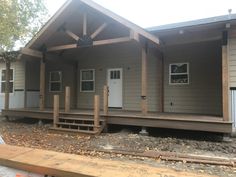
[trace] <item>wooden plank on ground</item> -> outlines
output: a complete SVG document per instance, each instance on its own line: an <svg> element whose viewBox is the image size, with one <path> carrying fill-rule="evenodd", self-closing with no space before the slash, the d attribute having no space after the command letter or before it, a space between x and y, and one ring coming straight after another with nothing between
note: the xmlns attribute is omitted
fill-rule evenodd
<svg viewBox="0 0 236 177"><path fill-rule="evenodd" d="M130 162L101 159L90 157L80 156L76 155L59 153L50 151L38 150L29 148L17 147L6 145L0 145L0 165L22 170L41 174L46 175L44 174L60 177L85 177L92 176L109 177L113 176L132 177L151 177L170 176L175 177L179 176L194 177L209 177L209 175L178 171L172 169L157 167L149 165ZM11 153L14 152L14 154Z"/></svg>

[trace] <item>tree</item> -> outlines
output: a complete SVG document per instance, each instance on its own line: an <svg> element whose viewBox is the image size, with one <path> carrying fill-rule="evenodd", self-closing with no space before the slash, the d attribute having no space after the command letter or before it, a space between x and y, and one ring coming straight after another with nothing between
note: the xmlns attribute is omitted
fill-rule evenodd
<svg viewBox="0 0 236 177"><path fill-rule="evenodd" d="M27 40L29 40L39 29L45 22L48 17L48 12L45 6L44 1L45 0L0 0L0 53L6 51L14 50L13 49L16 44L19 40L21 44L25 44Z"/></svg>

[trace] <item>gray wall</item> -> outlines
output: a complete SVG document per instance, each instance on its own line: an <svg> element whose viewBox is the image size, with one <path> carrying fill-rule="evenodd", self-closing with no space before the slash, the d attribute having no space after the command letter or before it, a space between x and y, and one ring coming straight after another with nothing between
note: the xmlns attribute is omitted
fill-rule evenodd
<svg viewBox="0 0 236 177"><path fill-rule="evenodd" d="M114 68L123 68L123 110L140 110L141 80L141 50L137 44L133 43L131 44L121 44L109 46L105 46L88 49L84 52L82 56L80 54L78 58L78 98L77 103L79 108L93 108L93 98L94 94L99 94L103 101L103 87L107 82L107 69ZM148 98L149 110L154 111L158 111L158 87L157 83L158 79L157 68L157 58L152 55L149 55L148 60ZM95 69L95 79L96 81L95 92L89 93L80 92L80 69ZM101 102L101 108L102 106L102 101Z"/></svg>
<svg viewBox="0 0 236 177"><path fill-rule="evenodd" d="M220 115L222 114L222 108L221 77L221 46L219 41L214 42L203 42L192 44L178 45L170 46L165 49L165 107L165 111L168 112L192 113ZM169 63L188 62L190 70L190 81L189 85L169 85ZM171 107L171 102L173 104Z"/></svg>

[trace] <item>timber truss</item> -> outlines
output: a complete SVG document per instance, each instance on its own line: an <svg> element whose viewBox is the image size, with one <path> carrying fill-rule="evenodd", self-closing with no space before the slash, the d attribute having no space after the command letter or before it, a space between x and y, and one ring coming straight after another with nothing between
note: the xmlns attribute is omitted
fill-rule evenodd
<svg viewBox="0 0 236 177"><path fill-rule="evenodd" d="M133 30L131 28L129 34L129 35L122 37L108 39L100 40L95 40L95 39L98 35L104 31L104 30L108 25L109 24L104 22L104 23L99 26L91 35L88 35L87 24L87 14L88 13L84 12L83 17L83 35L79 36L74 33L65 27L64 23L58 30L58 31L62 31L68 35L71 38L75 40L75 43L63 45L60 45L47 48L48 47L44 47L40 50L35 50L28 48L22 48L21 50L21 54L23 54L39 58L43 58L44 53L49 52L54 52L64 50L73 49L77 48L88 47L104 45L119 43L128 42L134 40L139 41L139 34Z"/></svg>

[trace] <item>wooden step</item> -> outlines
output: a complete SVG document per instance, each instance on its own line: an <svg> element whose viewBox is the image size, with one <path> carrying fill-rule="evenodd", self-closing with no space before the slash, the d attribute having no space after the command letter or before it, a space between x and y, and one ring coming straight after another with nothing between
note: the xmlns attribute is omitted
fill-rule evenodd
<svg viewBox="0 0 236 177"><path fill-rule="evenodd" d="M88 121L94 121L93 117L89 118L81 117L71 118L73 117L59 117L59 120L63 119L64 120L72 120L77 121L75 120ZM100 122L104 122L105 120L104 119L100 119Z"/></svg>
<svg viewBox="0 0 236 177"><path fill-rule="evenodd" d="M90 134L94 134L94 135L99 133L95 131L83 130L71 129L67 128L55 127L57 128L53 127L51 128L49 129L52 130L60 131L71 132L77 133Z"/></svg>
<svg viewBox="0 0 236 177"><path fill-rule="evenodd" d="M84 124L70 123L62 122L58 122L57 125L67 125L72 126L85 127L95 127L95 125L93 124ZM98 129L100 127L99 125Z"/></svg>

